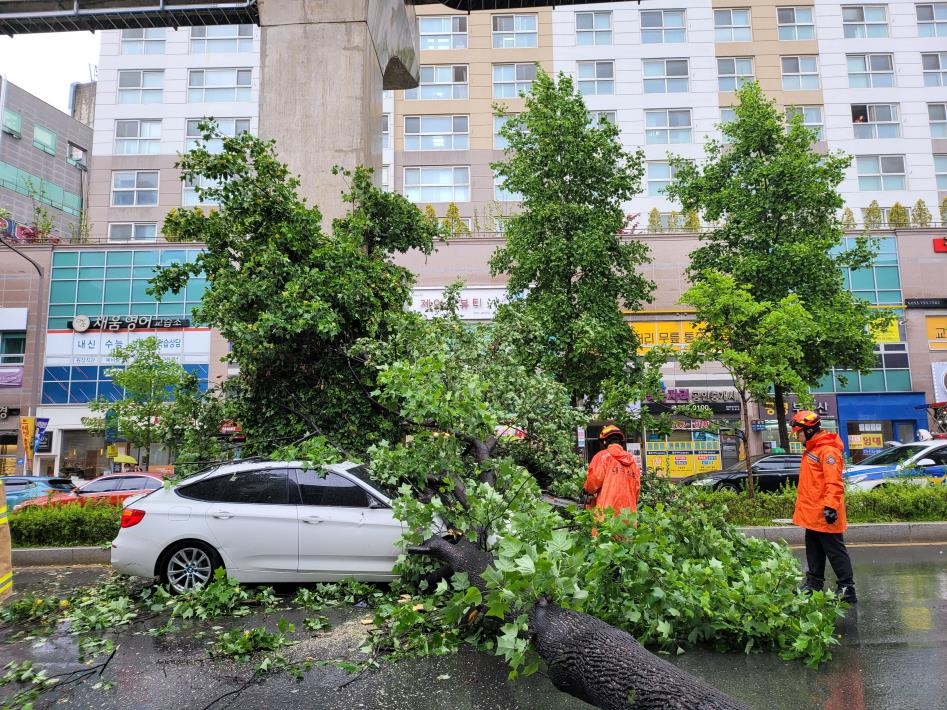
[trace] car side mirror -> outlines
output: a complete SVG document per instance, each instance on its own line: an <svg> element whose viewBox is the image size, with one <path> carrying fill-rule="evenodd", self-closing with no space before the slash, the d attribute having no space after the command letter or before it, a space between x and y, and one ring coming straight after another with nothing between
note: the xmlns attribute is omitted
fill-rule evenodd
<svg viewBox="0 0 947 710"><path fill-rule="evenodd" d="M923 458L915 463L915 466L920 467L927 467L936 465L935 461L929 458Z"/></svg>

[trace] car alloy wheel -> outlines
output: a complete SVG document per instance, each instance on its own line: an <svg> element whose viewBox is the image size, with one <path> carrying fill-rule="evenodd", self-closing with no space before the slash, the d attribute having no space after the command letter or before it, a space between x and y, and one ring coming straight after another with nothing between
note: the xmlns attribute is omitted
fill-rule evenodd
<svg viewBox="0 0 947 710"><path fill-rule="evenodd" d="M213 578L215 570L221 566L220 558L213 549L200 543L187 543L170 550L162 567L162 579L171 592L178 594L190 591L204 586L210 582Z"/></svg>

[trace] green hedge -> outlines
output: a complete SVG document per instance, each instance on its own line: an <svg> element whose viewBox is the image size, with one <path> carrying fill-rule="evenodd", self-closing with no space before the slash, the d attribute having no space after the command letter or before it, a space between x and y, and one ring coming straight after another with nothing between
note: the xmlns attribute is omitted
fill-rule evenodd
<svg viewBox="0 0 947 710"><path fill-rule="evenodd" d="M120 525L121 506L104 503L90 503L84 505L74 504L58 506L30 506L11 514L9 518L13 547L51 547L96 546L110 543L118 532Z"/></svg>
<svg viewBox="0 0 947 710"><path fill-rule="evenodd" d="M896 484L865 491L848 491L845 496L848 523L947 521L947 486L920 486L909 484ZM727 507L726 519L736 525L771 525L774 519L792 518L796 495L796 488L786 488L776 493L758 493L753 500L748 499L745 492L711 491L700 491L698 495L706 503L723 503Z"/></svg>

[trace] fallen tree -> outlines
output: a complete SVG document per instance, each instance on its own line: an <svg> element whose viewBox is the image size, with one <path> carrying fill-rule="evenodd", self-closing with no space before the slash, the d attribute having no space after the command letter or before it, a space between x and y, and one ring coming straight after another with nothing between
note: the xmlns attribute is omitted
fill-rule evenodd
<svg viewBox="0 0 947 710"><path fill-rule="evenodd" d="M683 710L735 710L746 706L698 678L678 668L647 650L631 635L587 614L565 609L542 598L529 610L529 630L535 650L547 665L550 679L559 690L605 710L676 708ZM435 536L409 549L409 553L429 556L447 564L454 572L466 572L471 583L485 596L489 590L483 574L493 561L493 556L463 538L455 542Z"/></svg>

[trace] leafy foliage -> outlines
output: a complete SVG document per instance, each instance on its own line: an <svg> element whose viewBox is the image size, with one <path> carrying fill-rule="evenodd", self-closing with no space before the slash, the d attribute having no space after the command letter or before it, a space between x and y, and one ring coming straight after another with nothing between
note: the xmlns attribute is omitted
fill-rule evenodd
<svg viewBox="0 0 947 710"><path fill-rule="evenodd" d="M911 219L914 225L920 228L926 228L930 227L932 217L931 213L923 199L919 198L916 202L911 211Z"/></svg>
<svg viewBox="0 0 947 710"><path fill-rule="evenodd" d="M660 213L657 208L652 208L648 214L648 220L647 229L649 233L664 233L664 226L662 222Z"/></svg>
<svg viewBox="0 0 947 710"><path fill-rule="evenodd" d="M168 414L177 389L189 386L196 389L196 380L180 364L164 358L160 353L158 337L151 336L143 339L130 341L127 345L116 347L111 355L122 362L122 367L109 369L107 373L115 385L124 389L124 399L110 400L100 397L89 402L89 410L104 413L110 410L115 411L118 434L135 446L142 448L142 465L147 470L152 442L161 441L155 422L164 418ZM90 431L102 434L106 428L105 415L101 417L85 417L83 422Z"/></svg>
<svg viewBox="0 0 947 710"><path fill-rule="evenodd" d="M264 627L254 627L246 629L235 629L222 632L215 641L210 651L211 656L223 656L232 658L238 661L247 661L253 655L261 651L274 651L291 644L285 634L295 632L295 626L284 619L279 619L277 632L270 632ZM268 670L272 665L268 663L267 667L257 666L257 672Z"/></svg>
<svg viewBox="0 0 947 710"><path fill-rule="evenodd" d="M890 209L888 215L888 223L891 228L906 228L910 226L910 216L908 210L899 202L895 202Z"/></svg>
<svg viewBox="0 0 947 710"><path fill-rule="evenodd" d="M638 273L638 267L648 260L647 248L638 241L623 242L619 234L627 219L622 205L638 192L643 170L642 152L628 153L622 147L617 126L609 122L589 123L588 112L570 77L560 74L558 81L538 69L523 112L509 118L499 132L508 141L507 159L492 166L506 189L522 195L522 212L508 218L505 244L490 258L491 273L507 275L510 303L499 309L496 319L499 324L521 312L533 327L521 335L528 340L518 351L530 370L538 366L568 388L574 404L583 399L594 401L608 382L619 377L635 379L634 369L627 364L635 358L637 337L624 321L621 308L636 309L649 298L654 286ZM497 115L504 115L504 107L496 106Z"/></svg>
<svg viewBox="0 0 947 710"><path fill-rule="evenodd" d="M75 504L60 505L28 506L11 514L9 518L12 542L15 547L60 547L104 545L114 539L120 527L121 505L115 505L104 502L89 502L83 505Z"/></svg>
<svg viewBox="0 0 947 710"><path fill-rule="evenodd" d="M246 451L269 453L277 442L288 441L309 433L324 433L363 449L372 437L395 433L398 425L365 396L373 387L369 372L346 352L349 346L361 337L384 338L391 313L400 313L409 296L413 275L388 261L388 255L416 248L428 254L440 232L418 209L401 196L382 191L373 185L370 170L360 169L345 174L350 180L350 191L342 197L350 204L349 214L334 221L331 236L322 231L322 215L297 197L298 181L275 156L273 144L245 133L235 137L222 136L213 124L204 124L204 141L221 140L224 150L211 154L204 143L183 156L179 163L184 180L208 179L213 186L198 189L202 197L213 199L220 207L207 213L199 208L169 212L163 233L206 244L206 248L193 263L165 267L151 280L154 294L178 293L191 277L203 274L208 285L194 317L219 330L232 346L230 360L241 368L232 385L237 417L247 433Z"/></svg>
<svg viewBox="0 0 947 710"><path fill-rule="evenodd" d="M876 200L872 200L867 208L863 209L863 222L866 230L876 230L881 228L883 221L883 214L880 206Z"/></svg>
<svg viewBox="0 0 947 710"><path fill-rule="evenodd" d="M784 298L795 293L813 324L809 346L792 369L772 373L782 446L789 447L782 395L803 382L814 385L833 367L866 371L874 365L874 342L868 328L888 323L891 314L872 311L867 303L854 297L844 286L842 270L867 267L876 253L864 239L848 250L842 248L843 231L837 214L844 204L837 189L852 158L838 153L822 154L814 150L815 133L803 124L802 115L794 115L787 125L785 116L753 81L740 88L735 120L720 127L727 141L711 140L705 146L706 160L700 165L681 157L670 159L677 175L665 192L688 209L700 209L705 219L718 225L701 237L702 245L692 252L687 274L695 285L715 272L731 275L738 286L747 288L757 301L778 307Z"/></svg>

